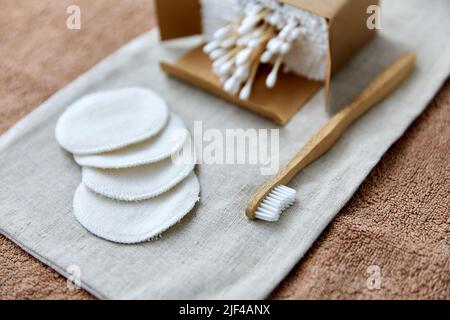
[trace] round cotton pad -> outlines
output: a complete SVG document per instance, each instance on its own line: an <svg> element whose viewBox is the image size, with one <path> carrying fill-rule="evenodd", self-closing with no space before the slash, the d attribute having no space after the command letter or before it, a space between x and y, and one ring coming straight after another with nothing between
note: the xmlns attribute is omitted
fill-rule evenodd
<svg viewBox="0 0 450 320"><path fill-rule="evenodd" d="M191 211L195 204L199 199L200 186L197 178L193 172L188 178L174 188L160 196L149 200L138 202L124 202L116 201L97 195L89 190L82 184L79 185L74 196L73 206L75 216L82 226L92 233L100 237L114 242L123 243L136 243L148 240L160 234L181 220L187 213Z"/></svg>
<svg viewBox="0 0 450 320"><path fill-rule="evenodd" d="M119 169L99 169L87 167L83 167L82 172L82 181L88 188L97 193L112 199L127 201L137 201L151 198L157 196L173 187L189 175L194 168L196 160L194 149L193 147L191 152L187 152L181 161L174 162L172 157L166 159L155 163L131 168ZM188 147L184 147L176 155L180 154L187 151Z"/></svg>
<svg viewBox="0 0 450 320"><path fill-rule="evenodd" d="M176 114L171 114L167 126L156 136L139 143L114 151L105 153L90 155L74 155L75 160L79 165L97 168L108 169L115 169L133 167L156 162L169 157L174 153L182 148L188 133L182 120Z"/></svg>
<svg viewBox="0 0 450 320"><path fill-rule="evenodd" d="M141 88L127 88L118 90L98 92L84 97L74 103L62 114L57 123L55 133L58 143L67 151L78 154L93 154L115 150L142 141L155 135L165 126L168 116L168 109L166 104L160 96L149 90Z"/></svg>

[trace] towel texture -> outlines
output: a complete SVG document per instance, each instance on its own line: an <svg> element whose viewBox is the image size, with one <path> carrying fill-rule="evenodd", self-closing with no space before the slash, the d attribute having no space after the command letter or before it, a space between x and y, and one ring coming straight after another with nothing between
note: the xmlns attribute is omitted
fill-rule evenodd
<svg viewBox="0 0 450 320"><path fill-rule="evenodd" d="M449 229L445 227L448 198L446 174L448 170L448 146L450 103L449 84L404 138L391 149L341 214L294 273L297 277L291 277L277 296L287 298L355 298L360 297L391 298L443 298L448 290L448 281L447 250L441 250L447 243L441 232ZM82 7L89 7L85 14L93 23L86 26L89 32L74 34L59 27L64 18L65 1L49 1L43 2L23 1L29 4L18 8L15 1L5 1L5 9L1 13L3 21L10 21L10 26L15 28L21 37L11 38L7 29L0 29L2 39L8 40L9 45L0 47L6 57L16 50L15 60L5 60L0 63L2 83L6 83L5 92L0 97L7 108L1 109L0 126L3 131L61 86L129 38L142 31L149 22L146 12L151 10L149 1L136 1L128 5L109 6L106 1L79 1ZM65 285L65 280L1 237L0 244L0 294L2 298L90 298L84 291L69 291ZM365 287L365 264L375 262L381 266L389 281L385 281L381 290L369 291ZM426 251L421 241L412 241L404 230L405 220L414 225L416 232L426 232L427 245ZM45 58L66 51L64 67L57 70L45 68ZM34 18L36 22L51 21L41 25L45 32L37 35L37 30L31 29L28 20ZM93 25L103 30L114 30L107 36L90 31ZM132 18L134 23L119 28L115 21ZM30 58L36 47L43 48L41 54ZM423 216L428 216L429 226L424 230ZM423 206L424 196L433 198ZM96 43L95 50L88 50L90 43ZM387 226L394 228L395 235L389 230ZM41 65L47 72L40 72ZM25 19L11 19L19 16ZM340 251L346 254L335 255ZM427 266L433 266L429 272Z"/></svg>

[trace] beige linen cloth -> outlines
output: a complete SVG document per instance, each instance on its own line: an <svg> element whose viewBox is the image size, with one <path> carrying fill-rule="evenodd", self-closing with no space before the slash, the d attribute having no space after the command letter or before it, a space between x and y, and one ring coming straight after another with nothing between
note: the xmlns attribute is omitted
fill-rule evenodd
<svg viewBox="0 0 450 320"><path fill-rule="evenodd" d="M444 17L449 5L444 1L436 1L433 8L418 1L396 1L386 3L384 36L419 54L419 67L412 79L393 96L351 128L333 151L298 176L292 184L299 192L299 203L279 224L248 223L242 215L242 210L252 191L267 178L258 175L258 168L250 166L232 167L200 166L199 174L203 189L201 202L194 214L172 230L160 241L132 247L109 244L90 235L76 223L71 212L71 196L79 178L79 170L71 159L58 148L53 137L54 122L65 106L82 95L99 89L136 85L150 86L165 96L173 108L192 126L194 120L202 119L205 126L223 129L228 127L247 128L263 128L272 126L269 122L177 81L167 79L158 71L157 62L160 57L178 54L178 50L158 47L153 33L139 38L62 90L4 135L0 141L1 158L0 227L3 233L18 243L25 249L63 274L69 265L79 265L82 271L83 286L97 296L107 298L261 298L267 295L306 251L324 228L344 204L389 146L399 137L432 97L448 74L450 47L444 40L450 29ZM281 132L282 163L286 161L326 119L318 95ZM377 54L377 42L373 43L369 59ZM414 27L427 20L421 33Z"/></svg>

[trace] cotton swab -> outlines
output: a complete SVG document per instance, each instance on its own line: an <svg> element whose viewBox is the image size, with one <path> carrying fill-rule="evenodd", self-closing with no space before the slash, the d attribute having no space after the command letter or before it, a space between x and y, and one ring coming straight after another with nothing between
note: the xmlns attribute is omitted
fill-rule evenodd
<svg viewBox="0 0 450 320"><path fill-rule="evenodd" d="M229 75L232 71L234 66L234 62L232 60L228 60L228 61L221 65L219 69L218 70L218 75L220 76L224 76Z"/></svg>
<svg viewBox="0 0 450 320"><path fill-rule="evenodd" d="M243 66L239 66L236 68L235 75L236 77L243 81L249 77L250 73L250 69L248 65L241 65Z"/></svg>
<svg viewBox="0 0 450 320"><path fill-rule="evenodd" d="M240 99L244 100L248 100L251 94L251 92L253 84L259 65L258 61L255 61L252 66L249 77L246 83L242 89L241 90L239 95Z"/></svg>
<svg viewBox="0 0 450 320"><path fill-rule="evenodd" d="M259 24L267 15L270 11L266 9L256 15L252 16L248 16L242 20L242 21L238 29L238 33L241 35L244 35L248 33L253 30L255 26Z"/></svg>
<svg viewBox="0 0 450 320"><path fill-rule="evenodd" d="M246 6L245 11L245 13L248 15L255 15L262 11L264 7L262 4L258 3L250 3Z"/></svg>
<svg viewBox="0 0 450 320"><path fill-rule="evenodd" d="M287 40L291 42L292 42L299 38L305 31L301 26L299 26L292 30L291 31L287 37Z"/></svg>
<svg viewBox="0 0 450 320"><path fill-rule="evenodd" d="M216 40L214 40L206 44L203 48L203 52L207 54L209 54L214 50L220 47L220 41Z"/></svg>
<svg viewBox="0 0 450 320"><path fill-rule="evenodd" d="M260 58L260 62L263 63L269 63L271 60L273 56L273 53L271 51L267 50L265 50L261 56Z"/></svg>
<svg viewBox="0 0 450 320"><path fill-rule="evenodd" d="M221 48L217 49L216 49L212 51L209 55L209 57L213 60L215 60L224 55L228 52L227 51Z"/></svg>
<svg viewBox="0 0 450 320"><path fill-rule="evenodd" d="M217 40L222 40L233 31L233 26L230 24L219 29L213 34L213 38Z"/></svg>
<svg viewBox="0 0 450 320"><path fill-rule="evenodd" d="M252 56L253 50L253 49L248 47L240 51L236 56L236 65L239 66L244 64L248 62Z"/></svg>
<svg viewBox="0 0 450 320"><path fill-rule="evenodd" d="M278 53L282 44L282 41L280 39L276 38L272 38L268 43L266 48L274 54Z"/></svg>
<svg viewBox="0 0 450 320"><path fill-rule="evenodd" d="M253 52L253 54L249 63L249 65L251 65L248 78L246 83L242 89L241 90L239 95L240 99L244 100L248 100L251 94L251 92L260 62L260 58L261 54L264 50L264 46L261 46L258 50Z"/></svg>
<svg viewBox="0 0 450 320"><path fill-rule="evenodd" d="M229 93L233 95L235 95L238 93L241 81L233 76L232 75L224 84L224 90Z"/></svg>
<svg viewBox="0 0 450 320"><path fill-rule="evenodd" d="M291 43L287 42L283 42L280 47L279 52L282 55L286 55L288 53L292 46L291 47Z"/></svg>
<svg viewBox="0 0 450 320"><path fill-rule="evenodd" d="M277 58L273 68L266 80L266 85L268 88L272 88L275 86L277 79L278 72L282 62L283 57L284 56L280 54Z"/></svg>
<svg viewBox="0 0 450 320"><path fill-rule="evenodd" d="M280 5L271 3L267 5L256 1L251 1L245 6L244 14L234 21L220 28L213 33L213 40L204 46L203 50L213 60L212 65L213 72L217 75L225 91L236 96L238 92L241 99L249 99L254 81L260 63L270 63L276 56L273 67L266 80L266 86L270 88L274 87L277 81L278 73L282 64L284 56L291 50L294 36L302 33L300 21L296 18L285 14Z"/></svg>
<svg viewBox="0 0 450 320"><path fill-rule="evenodd" d="M224 64L228 61L233 59L233 57L242 49L238 47L232 49L223 55L219 57L213 62L212 67L213 65L213 70L217 70Z"/></svg>
<svg viewBox="0 0 450 320"><path fill-rule="evenodd" d="M416 60L416 54L406 53L398 59L380 74L369 85L356 99L327 122L281 170L273 177L257 190L256 192L250 199L245 210L246 216L250 219L260 219L272 222L277 221L285 210L295 202L296 198L296 190L286 186L297 174L307 166L330 150L350 125L357 119L364 114L394 91L413 71Z"/></svg>

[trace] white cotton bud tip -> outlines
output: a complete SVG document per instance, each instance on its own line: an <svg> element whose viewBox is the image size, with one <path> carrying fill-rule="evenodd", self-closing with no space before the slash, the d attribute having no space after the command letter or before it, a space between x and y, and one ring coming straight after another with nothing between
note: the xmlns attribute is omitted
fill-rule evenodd
<svg viewBox="0 0 450 320"><path fill-rule="evenodd" d="M234 38L228 38L223 40L222 39L221 46L222 48L227 49L231 48L236 42L236 39Z"/></svg>
<svg viewBox="0 0 450 320"><path fill-rule="evenodd" d="M273 56L272 52L268 50L267 50L261 55L260 60L260 62L263 63L269 63Z"/></svg>
<svg viewBox="0 0 450 320"><path fill-rule="evenodd" d="M220 66L216 67L218 66L213 66L213 67L212 69L214 74L216 75L220 75Z"/></svg>
<svg viewBox="0 0 450 320"><path fill-rule="evenodd" d="M295 22L289 21L285 27L286 28L289 30L291 30L295 29L298 25L298 23L294 21Z"/></svg>
<svg viewBox="0 0 450 320"><path fill-rule="evenodd" d="M234 75L237 79L244 80L248 78L250 70L249 65L242 65L238 67L235 72L235 75Z"/></svg>
<svg viewBox="0 0 450 320"><path fill-rule="evenodd" d="M290 16L288 19L288 24L294 25L295 26L299 24L298 18L294 16Z"/></svg>
<svg viewBox="0 0 450 320"><path fill-rule="evenodd" d="M245 18L238 29L238 33L242 35L245 34L246 34L254 30L256 25L261 21L262 17L263 16L257 15L255 16L250 16Z"/></svg>
<svg viewBox="0 0 450 320"><path fill-rule="evenodd" d="M251 39L253 40L249 41L248 45L250 48L254 48L255 49L259 47L261 43L260 39Z"/></svg>
<svg viewBox="0 0 450 320"><path fill-rule="evenodd" d="M280 47L280 53L284 55L288 53L291 48L291 44L287 42L283 42Z"/></svg>
<svg viewBox="0 0 450 320"><path fill-rule="evenodd" d="M249 81L242 89L240 92L239 97L242 100L248 100L250 98L252 83Z"/></svg>
<svg viewBox="0 0 450 320"><path fill-rule="evenodd" d="M225 54L226 52L225 50L221 49L216 49L212 51L209 56L210 56L211 60L215 60L219 58Z"/></svg>
<svg viewBox="0 0 450 320"><path fill-rule="evenodd" d="M286 40L290 32L290 30L285 27L286 28L284 28L278 33L277 37L281 39Z"/></svg>
<svg viewBox="0 0 450 320"><path fill-rule="evenodd" d="M213 69L219 68L225 63L228 61L228 57L229 56L225 55L223 56L222 56L213 62L212 67L213 65Z"/></svg>
<svg viewBox="0 0 450 320"><path fill-rule="evenodd" d="M254 30L251 34L252 37L259 38L263 33L263 29L259 28L259 29Z"/></svg>
<svg viewBox="0 0 450 320"><path fill-rule="evenodd" d="M276 14L271 15L271 17L270 17L268 22L274 26L276 26L280 24L281 22L282 24L282 18L280 14L274 13Z"/></svg>
<svg viewBox="0 0 450 320"><path fill-rule="evenodd" d="M284 19L280 19L277 23L276 25L277 29L281 30L283 28L286 26L286 23Z"/></svg>
<svg viewBox="0 0 450 320"><path fill-rule="evenodd" d="M224 86L224 90L228 93L232 95L237 95L239 91L240 86L240 82L236 79L234 77L230 77L225 83Z"/></svg>
<svg viewBox="0 0 450 320"><path fill-rule="evenodd" d="M236 95L240 92L239 91L241 84L239 81L236 81L233 88L232 89L231 94Z"/></svg>
<svg viewBox="0 0 450 320"><path fill-rule="evenodd" d="M203 48L203 52L207 54L211 53L212 51L216 49L220 46L220 42L215 40L206 44Z"/></svg>
<svg viewBox="0 0 450 320"><path fill-rule="evenodd" d="M271 72L268 76L266 80L266 86L269 88L273 88L275 86L277 79L277 70L273 69Z"/></svg>
<svg viewBox="0 0 450 320"><path fill-rule="evenodd" d="M238 66L241 65L246 64L249 60L253 52L253 49L251 48L245 48L238 53L236 57L236 63Z"/></svg>
<svg viewBox="0 0 450 320"><path fill-rule="evenodd" d="M279 52L282 42L278 39L276 38L274 38L270 40L267 46L268 49L274 54Z"/></svg>
<svg viewBox="0 0 450 320"><path fill-rule="evenodd" d="M289 35L296 26L297 25L292 24L288 24L279 32L278 37L281 39L286 40Z"/></svg>
<svg viewBox="0 0 450 320"><path fill-rule="evenodd" d="M225 76L231 73L234 63L234 62L230 60L223 64L219 69L219 75L224 76Z"/></svg>
<svg viewBox="0 0 450 320"><path fill-rule="evenodd" d="M249 41L249 37L247 36L242 36L244 37L240 37L236 42L237 46L247 46Z"/></svg>
<svg viewBox="0 0 450 320"><path fill-rule="evenodd" d="M255 24L250 22L247 22L244 20L238 29L238 33L241 35L243 35L247 34L251 31L253 30Z"/></svg>
<svg viewBox="0 0 450 320"><path fill-rule="evenodd" d="M214 39L221 40L225 38L230 32L231 34L232 29L233 29L231 25L228 25L221 28L214 32L213 37Z"/></svg>
<svg viewBox="0 0 450 320"><path fill-rule="evenodd" d="M261 4L255 3L251 3L246 7L245 12L248 15L256 15L260 12L262 11L263 7Z"/></svg>
<svg viewBox="0 0 450 320"><path fill-rule="evenodd" d="M236 86L236 82L237 82L235 78L234 77L230 77L229 79L224 82L224 90L229 93L232 94Z"/></svg>

